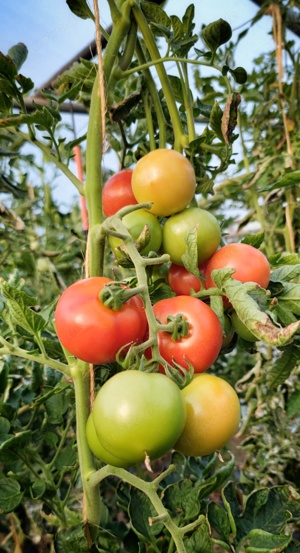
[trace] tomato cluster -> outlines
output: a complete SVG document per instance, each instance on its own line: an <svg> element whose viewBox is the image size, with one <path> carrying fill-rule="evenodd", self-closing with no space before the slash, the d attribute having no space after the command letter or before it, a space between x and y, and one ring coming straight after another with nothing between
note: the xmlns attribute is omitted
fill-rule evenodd
<svg viewBox="0 0 300 553"><path fill-rule="evenodd" d="M135 242L142 257L167 253L169 257L167 279L173 295L155 301L152 310L156 321L155 344L148 340L154 328L149 326L143 299L134 293L123 285L118 286L125 297L117 304L104 300L103 292L115 284L107 277L94 277L78 281L63 292L57 304L55 319L57 334L62 344L71 355L83 361L97 365L121 361L120 353L125 354L137 345L144 356L143 362L157 368L156 372L126 369L109 378L98 392L86 428L88 444L94 455L106 463L119 467L127 467L147 459L156 459L173 448L187 455L207 455L223 447L237 430L240 419L239 399L234 389L223 379L206 372L217 359L222 349L229 345L235 334L250 342L257 339L238 318L225 296L224 301L225 313L222 327L220 320L207 301L200 300L195 294L216 287L213 270L230 268L235 271L231 277L242 282L254 282L266 289L270 278L270 267L267 259L258 249L246 244L230 244L220 247L221 233L217 219L208 211L193 205L196 188L195 171L187 158L174 150L159 149L151 152L140 159L133 170L123 170L109 179L103 189L103 211L106 217L114 216L121 208L142 203L150 205L129 209L122 217L123 224ZM169 376L170 367L183 373L192 367L195 374L190 382L181 390ZM123 240L114 232L107 238L117 263L121 264ZM185 267L193 265L193 273Z"/></svg>

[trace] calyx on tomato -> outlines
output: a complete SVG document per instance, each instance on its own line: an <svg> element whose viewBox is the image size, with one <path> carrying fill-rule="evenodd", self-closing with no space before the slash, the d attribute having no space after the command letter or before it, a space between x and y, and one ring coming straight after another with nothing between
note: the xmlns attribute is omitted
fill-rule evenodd
<svg viewBox="0 0 300 553"><path fill-rule="evenodd" d="M171 366L177 364L186 369L192 364L196 373L205 371L212 365L217 358L220 352L222 344L222 327L218 317L215 313L209 306L199 299L191 296L177 296L158 301L153 307L154 314L159 322L164 325L170 323L172 317L178 320L179 315L186 323L185 327L181 324L181 332L176 336L169 331L163 330L159 330L157 334L158 346L161 357L167 361Z"/></svg>
<svg viewBox="0 0 300 553"><path fill-rule="evenodd" d="M101 364L115 361L118 351L125 346L142 341L147 328L147 320L142 299L136 295L132 296L121 305L119 310L110 309L100 300L100 294L106 285L112 283L111 279L104 277L93 277L80 280L68 287L62 294L57 304L55 315L55 324L58 337L64 347L75 357L92 364Z"/></svg>

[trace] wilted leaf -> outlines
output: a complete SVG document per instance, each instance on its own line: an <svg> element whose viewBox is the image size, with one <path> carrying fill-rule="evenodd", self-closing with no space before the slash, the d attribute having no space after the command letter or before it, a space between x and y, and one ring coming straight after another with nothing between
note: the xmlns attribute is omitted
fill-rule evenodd
<svg viewBox="0 0 300 553"><path fill-rule="evenodd" d="M241 101L241 97L239 93L233 92L229 96L225 106L222 118L221 127L223 137L225 142L229 145L231 141L232 135L237 123L238 107Z"/></svg>

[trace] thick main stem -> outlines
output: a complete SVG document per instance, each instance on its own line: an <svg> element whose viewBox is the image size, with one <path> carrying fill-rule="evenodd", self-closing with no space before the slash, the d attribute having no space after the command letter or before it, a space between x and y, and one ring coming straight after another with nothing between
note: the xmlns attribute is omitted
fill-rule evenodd
<svg viewBox="0 0 300 553"><path fill-rule="evenodd" d="M76 428L78 453L84 497L84 519L89 523L98 527L101 517L101 501L99 487L90 485L89 478L90 474L95 471L94 465L93 456L88 444L86 434L86 424L90 410L90 385L89 364L82 362L78 362L76 366L72 369L72 374L74 383L76 411Z"/></svg>

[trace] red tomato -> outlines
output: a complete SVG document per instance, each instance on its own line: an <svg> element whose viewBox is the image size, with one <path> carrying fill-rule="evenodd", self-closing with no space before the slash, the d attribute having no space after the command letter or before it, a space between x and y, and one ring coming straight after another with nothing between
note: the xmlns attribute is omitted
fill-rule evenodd
<svg viewBox="0 0 300 553"><path fill-rule="evenodd" d="M231 268L236 270L232 277L241 282L252 282L256 283L263 288L267 288L270 280L270 266L266 257L262 252L250 245L241 243L229 244L217 250L207 262L205 270L205 285L206 289L216 286L211 276L212 271L216 269Z"/></svg>
<svg viewBox="0 0 300 553"><path fill-rule="evenodd" d="M209 306L199 299L191 296L183 296L183 295L161 300L153 306L154 313L159 322L166 325L168 316L182 314L189 325L188 335L175 341L170 333L163 331L158 331L158 343L160 354L169 364L173 365L175 361L185 368L189 367L187 361L192 363L196 373L202 372L209 368L217 358L221 349L222 343L222 326L216 314Z"/></svg>
<svg viewBox="0 0 300 553"><path fill-rule="evenodd" d="M147 320L142 300L139 296L133 296L124 303L120 310L113 310L105 306L99 298L100 292L107 283L112 281L107 277L91 277L74 283L64 291L58 302L55 313L55 324L58 337L64 347L75 357L92 364L101 364L114 361L120 348L128 344L141 341L145 334L147 326Z"/></svg>
<svg viewBox="0 0 300 553"><path fill-rule="evenodd" d="M102 195L102 209L106 217L113 215L122 208L128 205L134 205L138 203L133 193L131 184L133 171L130 169L125 169L111 176L104 185Z"/></svg>
<svg viewBox="0 0 300 553"><path fill-rule="evenodd" d="M201 280L197 277L191 273L183 266L172 263L169 268L168 273L168 282L172 290L178 295L190 295L192 290L196 292L200 291L202 287ZM199 267L200 272L204 271L205 264L201 264Z"/></svg>

